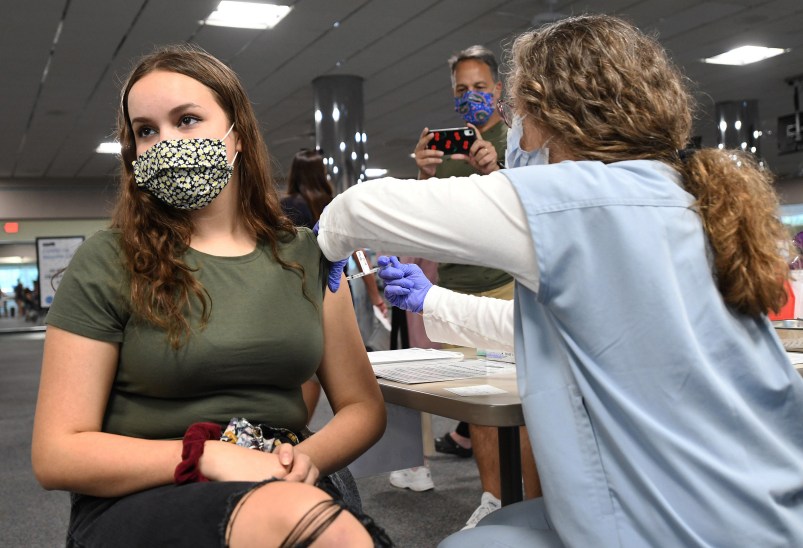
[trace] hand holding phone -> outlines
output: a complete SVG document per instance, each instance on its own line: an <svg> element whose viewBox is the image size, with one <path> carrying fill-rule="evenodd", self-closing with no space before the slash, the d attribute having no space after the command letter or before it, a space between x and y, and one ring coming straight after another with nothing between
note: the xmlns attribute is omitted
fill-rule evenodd
<svg viewBox="0 0 803 548"><path fill-rule="evenodd" d="M459 127L457 128L433 129L428 132L432 136L427 145L427 149L442 151L445 155L460 154L468 155L472 145L476 139L476 133L474 129L467 127Z"/></svg>

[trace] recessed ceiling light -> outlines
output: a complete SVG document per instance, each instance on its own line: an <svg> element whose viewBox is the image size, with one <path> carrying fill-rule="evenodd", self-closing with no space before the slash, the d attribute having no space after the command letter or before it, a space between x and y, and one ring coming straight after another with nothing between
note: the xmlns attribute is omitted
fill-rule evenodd
<svg viewBox="0 0 803 548"><path fill-rule="evenodd" d="M216 10L210 14L208 18L203 21L206 25L253 29L261 29L272 28L282 20L291 10L290 6L261 3L233 1L225 0L220 2Z"/></svg>
<svg viewBox="0 0 803 548"><path fill-rule="evenodd" d="M96 149L96 153L113 154L120 154L121 150L121 146L119 142L103 142L105 143L100 143Z"/></svg>
<svg viewBox="0 0 803 548"><path fill-rule="evenodd" d="M706 63L714 64L735 65L744 65L756 62L782 54L789 51L789 49L777 48L771 48L759 46L748 46L750 45L736 48L713 57L701 60Z"/></svg>

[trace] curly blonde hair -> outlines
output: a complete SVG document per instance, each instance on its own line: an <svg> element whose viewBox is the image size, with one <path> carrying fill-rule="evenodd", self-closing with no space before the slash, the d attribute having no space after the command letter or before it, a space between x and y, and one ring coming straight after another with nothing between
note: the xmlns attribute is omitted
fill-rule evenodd
<svg viewBox="0 0 803 548"><path fill-rule="evenodd" d="M670 164L683 174L685 187L696 199L695 203L714 253L718 287L726 303L745 314L756 315L779 309L787 301L784 280L789 276L787 264L779 252L779 241L789 239L777 215L778 201L771 184L771 175L757 165L750 155L737 151L714 149L699 150L683 162L678 152L686 147L691 134L694 105L686 80L657 41L622 19L605 15L587 15L568 18L520 35L513 43L507 85L515 110L553 138L549 143L571 158L609 163L625 160L652 159Z"/></svg>

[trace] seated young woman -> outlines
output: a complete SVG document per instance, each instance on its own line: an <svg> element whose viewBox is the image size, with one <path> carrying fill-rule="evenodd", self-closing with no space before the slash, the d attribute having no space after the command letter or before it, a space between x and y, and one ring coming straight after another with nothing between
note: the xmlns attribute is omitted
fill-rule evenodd
<svg viewBox="0 0 803 548"><path fill-rule="evenodd" d="M384 404L359 335L346 283L337 294L327 290L330 263L322 256L311 230L295 228L282 212L268 169L270 162L252 107L237 76L219 60L195 47L175 45L144 56L123 85L118 120L122 180L111 228L93 235L78 250L65 273L49 314L32 448L33 470L43 487L73 492L67 546L216 546L277 545L366 546L390 544L384 533L322 478L345 467L380 438L386 425ZM286 429L285 442L270 453L220 441L221 432L232 418L245 418L252 424ZM304 431L308 419L300 386L316 372L335 414L332 420L314 435Z"/></svg>

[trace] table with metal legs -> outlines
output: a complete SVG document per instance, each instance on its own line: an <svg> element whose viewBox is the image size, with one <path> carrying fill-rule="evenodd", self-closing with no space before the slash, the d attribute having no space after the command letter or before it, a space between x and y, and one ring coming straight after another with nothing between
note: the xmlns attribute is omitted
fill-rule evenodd
<svg viewBox="0 0 803 548"><path fill-rule="evenodd" d="M378 380L385 400L389 403L473 424L485 426L493 426L498 429L501 490L501 500L503 505L523 500L519 428L524 422L520 398L517 391L515 373L509 372L457 380L415 384L404 384L380 378ZM490 385L505 391L504 393L478 396L460 396L445 389L449 388L470 386Z"/></svg>

